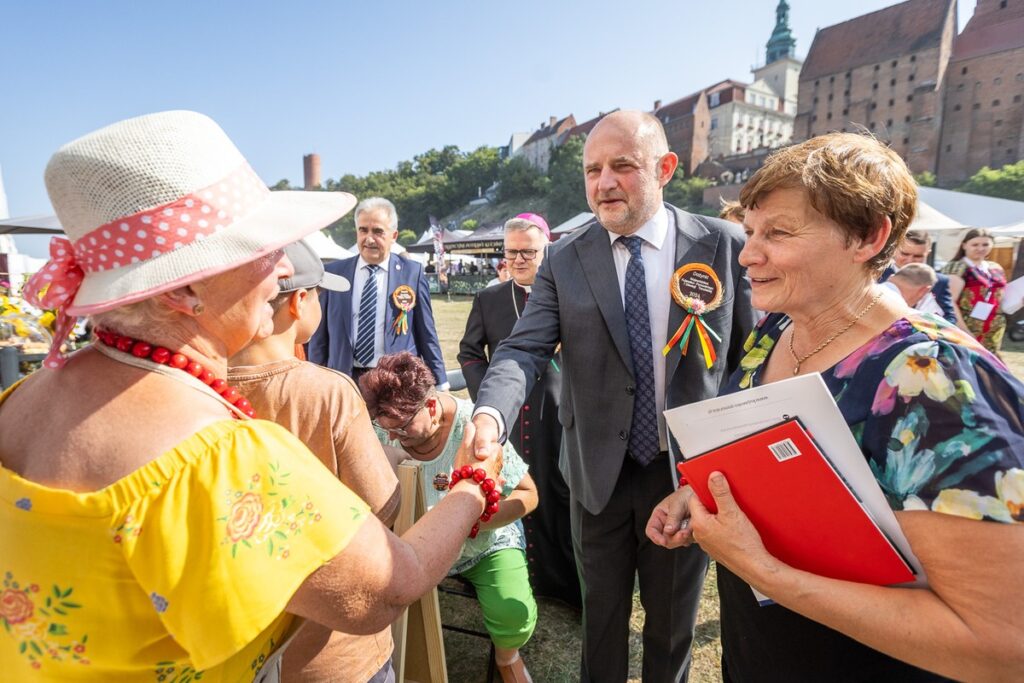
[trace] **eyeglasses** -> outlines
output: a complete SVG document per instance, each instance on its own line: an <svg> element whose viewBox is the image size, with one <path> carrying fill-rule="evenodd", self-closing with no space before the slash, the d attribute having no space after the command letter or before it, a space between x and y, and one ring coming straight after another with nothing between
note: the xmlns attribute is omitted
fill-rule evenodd
<svg viewBox="0 0 1024 683"><path fill-rule="evenodd" d="M415 410L407 421L398 428L389 428L380 424L376 419L372 420L372 424L383 431L395 434L399 436L410 436L410 434L406 431L419 414L426 406L427 401L434 395L432 391Z"/></svg>
<svg viewBox="0 0 1024 683"><path fill-rule="evenodd" d="M418 415L423 408L421 405L404 424L397 428L389 428L382 425L376 420L373 420L374 427L375 426L383 431L401 436L409 436L409 433L406 431Z"/></svg>
<svg viewBox="0 0 1024 683"><path fill-rule="evenodd" d="M538 249L504 249L504 255L509 262L514 261L518 256L522 256L524 260L531 261L535 259L539 251Z"/></svg>

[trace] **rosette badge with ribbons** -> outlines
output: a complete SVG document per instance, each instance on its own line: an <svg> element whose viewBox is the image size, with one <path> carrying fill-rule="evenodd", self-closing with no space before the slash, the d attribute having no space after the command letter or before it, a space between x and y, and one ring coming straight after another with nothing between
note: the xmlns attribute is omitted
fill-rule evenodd
<svg viewBox="0 0 1024 683"><path fill-rule="evenodd" d="M721 343L721 339L717 333L705 323L702 316L721 306L723 295L723 287L718 277L712 268L702 263L692 263L681 266L673 275L670 284L670 290L674 301L688 313L663 350L663 355L667 356L673 346L678 344L682 355L686 356L691 336L697 336L705 360L706 366L710 369L717 358L711 338Z"/></svg>
<svg viewBox="0 0 1024 683"><path fill-rule="evenodd" d="M416 293L409 285L401 285L394 290L392 294L392 300L394 304L400 311L392 323L392 330L399 335L403 335L408 333L408 312L412 310L416 303Z"/></svg>

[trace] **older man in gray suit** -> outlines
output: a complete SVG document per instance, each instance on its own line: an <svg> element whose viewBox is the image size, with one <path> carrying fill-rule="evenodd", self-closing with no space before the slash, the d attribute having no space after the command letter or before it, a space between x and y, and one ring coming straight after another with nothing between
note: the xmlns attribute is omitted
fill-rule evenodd
<svg viewBox="0 0 1024 683"><path fill-rule="evenodd" d="M560 342L563 379L559 418L564 429L562 469L570 488L573 541L584 599L584 636L581 681L623 682L628 672L628 628L635 577L639 575L640 597L645 610L643 680L657 683L686 680L693 630L707 559L697 547L676 555L654 545L645 537L645 525L654 506L675 487L669 456L670 441L661 412L666 408L715 396L724 378L738 365L743 342L754 324L747 282L737 260L744 238L738 226L717 219L691 215L663 202L662 191L677 169L677 156L669 151L664 131L658 119L636 110L610 113L593 130L584 147L584 169L588 200L597 220L554 246L537 275L529 303L511 335L497 349L477 396L475 447L482 456L503 436ZM686 265L712 268L721 289L720 305L703 316L722 341L709 337L717 358L709 370L696 338L683 358L678 347L663 355L662 350L687 313L669 294L675 271Z"/></svg>

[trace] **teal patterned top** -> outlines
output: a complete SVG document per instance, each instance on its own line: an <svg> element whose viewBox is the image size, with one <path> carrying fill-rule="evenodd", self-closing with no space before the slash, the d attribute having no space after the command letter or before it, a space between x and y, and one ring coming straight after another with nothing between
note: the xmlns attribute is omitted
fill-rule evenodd
<svg viewBox="0 0 1024 683"><path fill-rule="evenodd" d="M446 443L440 454L431 461L419 461L425 486L426 504L428 510L438 503L448 491L438 491L433 485L434 477L440 473L449 474L453 468L457 451L463 439L466 424L471 421L474 405L470 401L453 397L456 403L456 414ZM494 529L480 531L475 539L467 539L458 558L449 575L458 574L473 567L483 558L503 549L516 548L525 551L525 538L521 522L517 520L507 525ZM528 467L510 443L506 442L503 449L503 460L502 475L505 480L503 496L509 495L527 473ZM388 439L386 432L377 428L378 436L383 444L402 450L400 442Z"/></svg>

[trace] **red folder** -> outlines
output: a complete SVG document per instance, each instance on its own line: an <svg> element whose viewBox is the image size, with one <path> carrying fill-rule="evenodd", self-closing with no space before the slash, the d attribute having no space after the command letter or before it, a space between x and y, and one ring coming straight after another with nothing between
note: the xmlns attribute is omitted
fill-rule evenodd
<svg viewBox="0 0 1024 683"><path fill-rule="evenodd" d="M792 419L683 462L677 465L704 505L713 513L718 510L707 486L709 475L716 470L726 476L736 501L758 531L767 550L774 556L793 567L831 578L880 585L889 585L912 581L915 577L910 566L876 524L797 419Z"/></svg>

